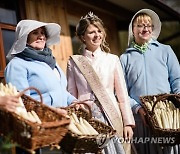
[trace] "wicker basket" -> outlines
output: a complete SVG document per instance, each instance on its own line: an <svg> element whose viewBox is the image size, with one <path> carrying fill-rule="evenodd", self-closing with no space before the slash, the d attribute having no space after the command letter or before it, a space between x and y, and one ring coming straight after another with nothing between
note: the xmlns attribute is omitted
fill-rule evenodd
<svg viewBox="0 0 180 154"><path fill-rule="evenodd" d="M75 105L74 105L66 108L65 108L70 116L73 111L78 117L81 117L85 119L97 130L100 135L78 135L74 133L69 130L65 137L62 140L60 144L61 148L66 152L71 153L101 153L103 146L102 146L106 141L106 145L111 137L112 138L115 135L116 131L110 126L109 126L102 122L92 118L90 107L88 111L82 108L79 108L78 111L75 107ZM104 142L99 142L102 141Z"/></svg>
<svg viewBox="0 0 180 154"><path fill-rule="evenodd" d="M33 153L35 149L46 146L51 146L58 145L67 132L68 131L67 126L70 122L70 120L66 118L52 108L49 107L42 103L42 98L40 94L41 100L41 102L39 102L24 94L23 95L24 91L21 97L25 106L28 112L29 111L34 110L37 114L42 122L42 124L33 123L21 117L14 113L10 112L6 110L0 109L0 119L1 123L0 127L0 131L4 136L9 135L11 136L12 140L18 144L21 148L23 148L28 151ZM29 88L25 90L34 89L37 91L37 89L31 87Z"/></svg>
<svg viewBox="0 0 180 154"><path fill-rule="evenodd" d="M176 108L179 108L180 106L180 95L174 94L158 94L160 95L156 95L146 96L140 97L140 99L144 108L146 112L146 117L149 125L151 129L152 133L154 137L158 137L162 138L167 139L166 142L162 143L160 141L160 145L165 146L173 145L178 144L180 144L180 128L178 129L164 129L159 127L154 111L154 109L156 105L159 101L163 101L166 100L170 101L174 104ZM152 106L152 110L150 111L145 104L145 102L149 102L152 101L154 102L154 105ZM172 137L172 140L169 140L169 142L168 142L168 138L170 139ZM156 97L156 101L154 101L154 97Z"/></svg>

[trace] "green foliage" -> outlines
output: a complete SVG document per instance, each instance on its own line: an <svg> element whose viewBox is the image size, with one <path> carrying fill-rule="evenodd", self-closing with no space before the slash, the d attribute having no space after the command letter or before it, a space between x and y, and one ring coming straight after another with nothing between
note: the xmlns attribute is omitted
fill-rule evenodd
<svg viewBox="0 0 180 154"><path fill-rule="evenodd" d="M11 154L11 149L16 146L18 145L14 143L13 143L11 139L10 135L8 136L1 136L0 139L0 154Z"/></svg>

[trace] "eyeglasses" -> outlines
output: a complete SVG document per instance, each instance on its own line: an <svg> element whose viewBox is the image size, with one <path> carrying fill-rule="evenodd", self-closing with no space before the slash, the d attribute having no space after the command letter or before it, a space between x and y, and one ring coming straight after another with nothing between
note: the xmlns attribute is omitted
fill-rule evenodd
<svg viewBox="0 0 180 154"><path fill-rule="evenodd" d="M140 29L146 29L144 28L150 29L154 27L153 25L147 25L141 24L143 25L136 25L134 26Z"/></svg>

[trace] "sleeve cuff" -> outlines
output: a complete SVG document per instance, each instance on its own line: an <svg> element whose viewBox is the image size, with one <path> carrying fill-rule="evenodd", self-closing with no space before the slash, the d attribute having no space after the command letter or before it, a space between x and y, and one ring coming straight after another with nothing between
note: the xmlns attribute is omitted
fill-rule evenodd
<svg viewBox="0 0 180 154"><path fill-rule="evenodd" d="M137 104L133 106L132 109L133 113L137 114L139 109L142 107L141 105Z"/></svg>

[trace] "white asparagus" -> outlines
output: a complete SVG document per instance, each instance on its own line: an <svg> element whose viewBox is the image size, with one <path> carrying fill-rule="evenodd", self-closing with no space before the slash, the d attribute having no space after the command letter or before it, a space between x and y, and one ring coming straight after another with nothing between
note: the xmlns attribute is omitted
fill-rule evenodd
<svg viewBox="0 0 180 154"><path fill-rule="evenodd" d="M168 129L166 128L170 128L169 127L166 121L166 117L163 111L161 109L161 118L163 126L163 128Z"/></svg>
<svg viewBox="0 0 180 154"><path fill-rule="evenodd" d="M152 110L152 107L150 103L149 102L145 102L145 104L150 111Z"/></svg>
<svg viewBox="0 0 180 154"><path fill-rule="evenodd" d="M76 114L72 112L73 119L74 119L76 123L80 123L79 122L78 118Z"/></svg>
<svg viewBox="0 0 180 154"><path fill-rule="evenodd" d="M82 117L80 117L79 120L80 124L83 129L85 133L85 134L90 135L92 135L91 131L89 131L88 126L87 128L83 121Z"/></svg>
<svg viewBox="0 0 180 154"><path fill-rule="evenodd" d="M167 111L169 115L170 121L170 128L173 129L173 111L169 108L168 107Z"/></svg>
<svg viewBox="0 0 180 154"><path fill-rule="evenodd" d="M88 134L84 128L85 127L82 127L80 123L75 123L76 126L83 135L88 135Z"/></svg>
<svg viewBox="0 0 180 154"><path fill-rule="evenodd" d="M158 111L158 110L153 111L155 112L155 114L158 124L160 128L164 128L163 127L160 115Z"/></svg>
<svg viewBox="0 0 180 154"><path fill-rule="evenodd" d="M32 110L32 112L27 112L27 111L21 98L20 96L19 99L19 103L17 107L16 106L16 110L15 113L27 120L31 121L32 122L36 122L41 123L40 119L39 118L35 112L34 114ZM3 85L1 82L0 84L0 96L10 95L11 96L17 96L19 93L16 88L15 86L14 86L10 83Z"/></svg>
<svg viewBox="0 0 180 154"><path fill-rule="evenodd" d="M34 117L31 112L27 112L28 114L29 121L32 121L30 122L36 123L36 119Z"/></svg>
<svg viewBox="0 0 180 154"><path fill-rule="evenodd" d="M42 123L39 117L33 109L31 112L31 113L36 120L37 123L41 124Z"/></svg>
<svg viewBox="0 0 180 154"><path fill-rule="evenodd" d="M173 113L173 129L176 129L176 118L177 120L176 115L176 110L174 108Z"/></svg>
<svg viewBox="0 0 180 154"><path fill-rule="evenodd" d="M176 128L178 129L180 127L179 124L179 108L177 108L176 111Z"/></svg>
<svg viewBox="0 0 180 154"><path fill-rule="evenodd" d="M71 121L68 127L69 130L76 134L81 135L82 135L82 134L76 126L74 122Z"/></svg>
<svg viewBox="0 0 180 154"><path fill-rule="evenodd" d="M85 124L87 129L91 132L91 135L98 135L99 133L88 123L89 122L85 120L87 119L82 119L84 124Z"/></svg>

